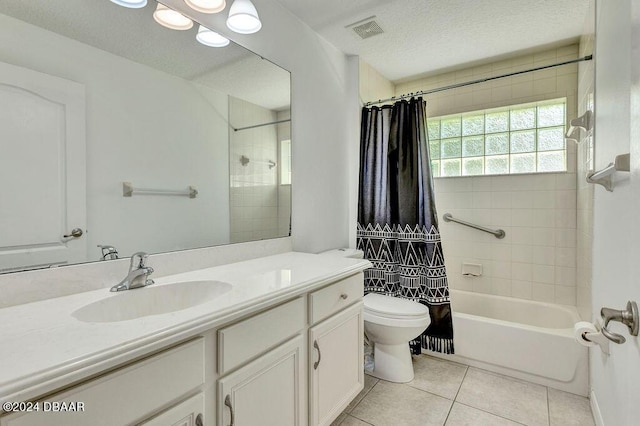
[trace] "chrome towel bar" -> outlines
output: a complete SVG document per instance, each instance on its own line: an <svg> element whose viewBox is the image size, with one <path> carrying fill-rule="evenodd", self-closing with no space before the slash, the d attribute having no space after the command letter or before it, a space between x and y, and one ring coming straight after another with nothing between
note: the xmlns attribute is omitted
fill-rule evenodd
<svg viewBox="0 0 640 426"><path fill-rule="evenodd" d="M501 229L495 230L481 226L470 223L459 219L454 218L450 213L446 213L442 216L446 223L451 221L476 229L492 234L497 238L501 239L505 237L505 231Z"/></svg>
<svg viewBox="0 0 640 426"><path fill-rule="evenodd" d="M123 197L131 197L134 195L154 195L177 196L183 196L196 199L198 192L193 186L189 186L186 190L171 190L161 189L139 188L133 187L133 184L130 182L123 182Z"/></svg>

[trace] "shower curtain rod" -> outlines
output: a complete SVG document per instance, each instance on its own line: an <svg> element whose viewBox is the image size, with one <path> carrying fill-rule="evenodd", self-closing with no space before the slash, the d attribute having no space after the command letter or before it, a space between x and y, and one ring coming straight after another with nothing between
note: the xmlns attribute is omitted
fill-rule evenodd
<svg viewBox="0 0 640 426"><path fill-rule="evenodd" d="M593 59L593 55L589 55L576 59L554 64L542 66L526 70L514 72L497 76L480 79L446 86L438 88L415 92L376 101L367 102L364 106L366 107L377 104L404 99L410 97L424 95L457 88L481 83L493 80L512 76L541 70L584 61L588 61Z"/></svg>
<svg viewBox="0 0 640 426"><path fill-rule="evenodd" d="M232 125L233 130L237 132L238 131L256 128L271 125L282 123L289 122L292 120L290 119L286 119L282 120L265 123L239 128L234 128Z"/></svg>

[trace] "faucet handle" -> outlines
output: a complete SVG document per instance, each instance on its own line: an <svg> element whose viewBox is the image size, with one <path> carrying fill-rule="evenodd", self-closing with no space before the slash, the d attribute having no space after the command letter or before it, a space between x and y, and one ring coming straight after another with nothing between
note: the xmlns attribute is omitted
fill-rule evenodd
<svg viewBox="0 0 640 426"><path fill-rule="evenodd" d="M139 262L137 266L137 268L141 268L145 267L146 263L146 259L147 259L149 255L145 252L135 252L131 257L130 270L134 270L134 265L136 262L136 258L139 258Z"/></svg>

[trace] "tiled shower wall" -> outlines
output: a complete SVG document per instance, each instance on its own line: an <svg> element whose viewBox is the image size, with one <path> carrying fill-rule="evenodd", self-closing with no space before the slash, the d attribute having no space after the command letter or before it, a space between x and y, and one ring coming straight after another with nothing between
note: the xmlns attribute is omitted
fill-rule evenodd
<svg viewBox="0 0 640 426"><path fill-rule="evenodd" d="M459 289L505 296L571 305L576 305L576 146L572 143L567 146L567 173L445 178L435 178L436 205L439 217L448 212L461 219L506 231L506 237L500 241L491 235L456 224L439 221L450 286ZM429 117L563 97L567 97L567 119L576 118L578 65L572 64L474 85L425 96ZM575 44L471 68L396 84L396 95L514 72L577 58L579 46ZM479 277L462 276L462 263L482 264L484 274Z"/></svg>
<svg viewBox="0 0 640 426"><path fill-rule="evenodd" d="M278 237L278 167L269 168L268 160L278 163L277 126L265 126L257 128L239 131L230 130L230 242L234 243ZM233 97L229 97L229 116L231 126L236 128L274 121L278 118L275 112ZM245 166L241 162L242 155L250 160Z"/></svg>

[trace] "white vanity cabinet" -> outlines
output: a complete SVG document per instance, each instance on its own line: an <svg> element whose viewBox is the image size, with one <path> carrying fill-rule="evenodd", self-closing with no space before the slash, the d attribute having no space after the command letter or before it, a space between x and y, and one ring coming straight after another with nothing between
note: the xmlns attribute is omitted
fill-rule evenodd
<svg viewBox="0 0 640 426"><path fill-rule="evenodd" d="M162 409L177 404L190 394L196 393L204 383L204 339L199 338L141 360L62 392L35 401L38 405L37 411L11 414L0 418L0 426L51 426L55 425L74 426L126 425L140 422ZM54 403L76 403L76 411L54 411Z"/></svg>
<svg viewBox="0 0 640 426"><path fill-rule="evenodd" d="M149 420L143 422L138 426L205 426L204 418L205 406L204 397L204 393L201 392L196 395L177 405L165 411Z"/></svg>
<svg viewBox="0 0 640 426"><path fill-rule="evenodd" d="M85 406L78 412L60 412L42 411L0 415L0 426L91 426L109 425L180 426L242 426L271 425L284 426L329 425L363 388L363 317L362 313L363 273L356 274L321 286L311 284L303 291L262 304L262 310L254 306L243 315L236 312L195 332L193 337L185 336L185 342L92 377L57 393L40 397L33 401L80 402Z"/></svg>
<svg viewBox="0 0 640 426"><path fill-rule="evenodd" d="M298 336L218 381L218 414L221 425L238 426L270 425L287 426L302 426L306 424L303 415L306 403L303 390L305 373L303 366L304 341L302 336Z"/></svg>
<svg viewBox="0 0 640 426"><path fill-rule="evenodd" d="M310 424L314 426L330 425L364 387L363 352L363 278L361 273L333 284L310 294L309 298L310 314L310 323L314 325L309 330L309 412Z"/></svg>
<svg viewBox="0 0 640 426"><path fill-rule="evenodd" d="M218 382L217 408L219 425L246 426L260 425L297 426L305 425L306 405L306 393L304 389L306 374L304 355L304 338L303 333L306 327L306 302L304 297L299 297L284 304L248 318L218 331L218 371L221 376Z"/></svg>

